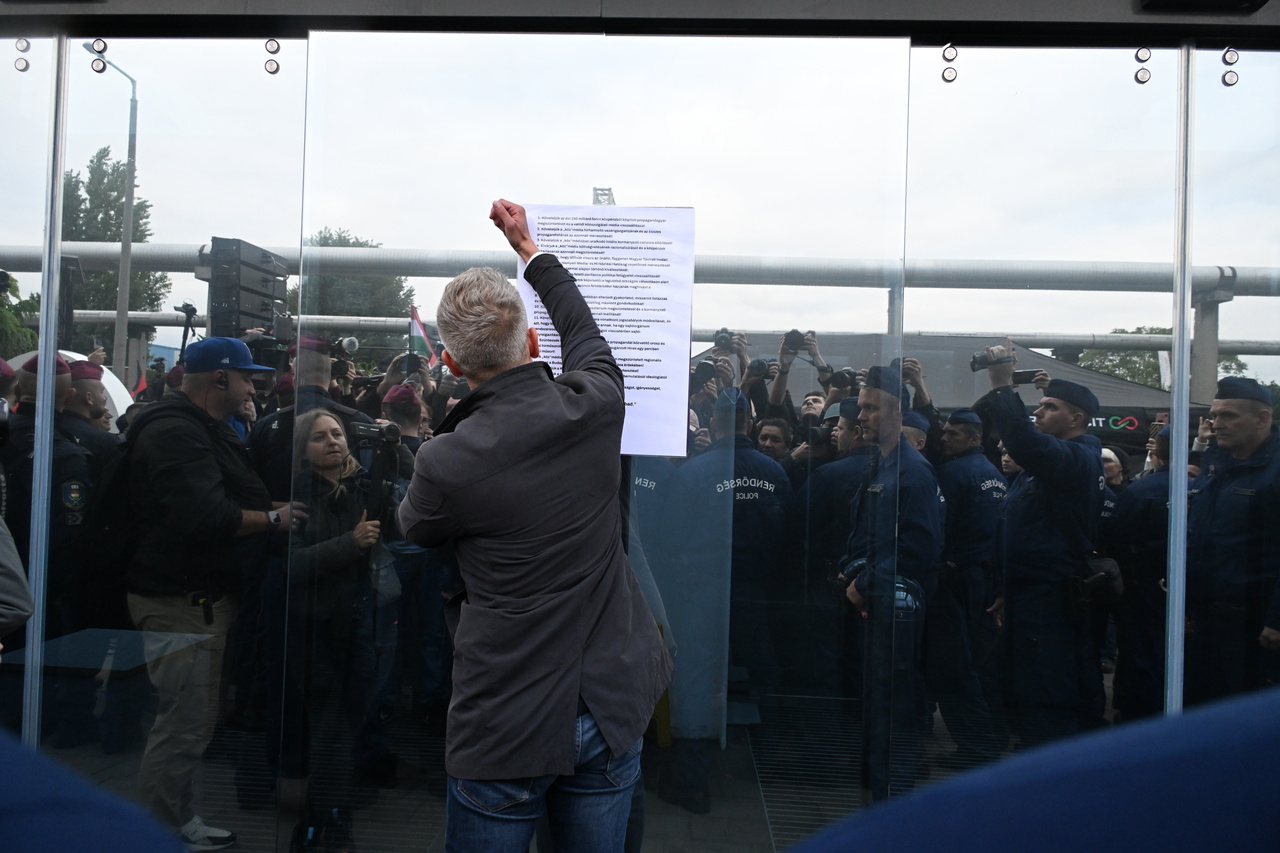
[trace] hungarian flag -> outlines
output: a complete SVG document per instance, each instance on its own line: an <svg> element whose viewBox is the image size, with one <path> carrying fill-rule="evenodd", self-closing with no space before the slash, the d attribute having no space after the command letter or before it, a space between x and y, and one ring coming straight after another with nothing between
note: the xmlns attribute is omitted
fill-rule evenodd
<svg viewBox="0 0 1280 853"><path fill-rule="evenodd" d="M437 361L437 357L426 334L418 313L416 306L411 306L411 312L408 350L425 358L429 366L434 367Z"/></svg>

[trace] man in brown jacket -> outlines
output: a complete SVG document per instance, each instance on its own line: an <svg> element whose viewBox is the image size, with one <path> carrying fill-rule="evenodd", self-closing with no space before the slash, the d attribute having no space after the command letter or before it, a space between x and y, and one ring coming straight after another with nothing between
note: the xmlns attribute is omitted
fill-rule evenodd
<svg viewBox="0 0 1280 853"><path fill-rule="evenodd" d="M571 275L552 256L536 250L521 206L498 200L489 215L528 266L524 276L541 298L561 339L564 372L556 378L539 356L538 340L517 291L497 269L469 269L447 285L436 316L449 370L466 378L472 387L417 455L414 476L397 518L409 541L432 548L453 539L465 590L452 609L456 618L454 688L447 724L446 765L448 772L447 850L527 851L538 817L547 812L558 850L621 851L646 723L670 676L671 664L622 546L619 504L620 447L625 407L623 377Z"/></svg>

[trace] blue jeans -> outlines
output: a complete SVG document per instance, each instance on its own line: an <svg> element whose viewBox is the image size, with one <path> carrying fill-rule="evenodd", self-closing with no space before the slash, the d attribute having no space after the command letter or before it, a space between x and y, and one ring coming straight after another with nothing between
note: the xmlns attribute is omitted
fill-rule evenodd
<svg viewBox="0 0 1280 853"><path fill-rule="evenodd" d="M590 712L576 718L576 741L575 774L566 776L551 775L521 779L474 781L448 777L446 852L525 853L529 848L538 821L545 809L549 820L556 853L622 853L633 788L640 774L641 738L622 754L613 757Z"/></svg>

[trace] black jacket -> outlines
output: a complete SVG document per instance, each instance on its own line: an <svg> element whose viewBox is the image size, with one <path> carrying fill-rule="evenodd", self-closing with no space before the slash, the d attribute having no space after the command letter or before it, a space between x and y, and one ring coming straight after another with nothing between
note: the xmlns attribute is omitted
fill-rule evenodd
<svg viewBox="0 0 1280 853"><path fill-rule="evenodd" d="M135 444L130 462L130 504L139 546L129 564L126 578L130 591L145 595L166 595L193 592L227 593L237 591L239 574L247 561L262 556L267 536L234 537L241 522L241 510L270 511L272 502L260 478L250 467L246 448L228 423L214 419L179 391L143 409L130 427L131 439Z"/></svg>
<svg viewBox="0 0 1280 853"><path fill-rule="evenodd" d="M574 281L553 256L543 254L531 261L524 276L539 294L561 338L565 373L554 379L545 363L535 362L511 369L480 385L456 405L435 436L417 452L414 478L399 511L399 523L410 541L433 548L452 538L467 591L455 636L454 685L446 744L446 767L453 776L466 779L507 779L574 772L575 722L579 698L584 699L612 751L621 753L640 737L670 677L671 663L622 546L619 504L620 448L624 414L623 376Z"/></svg>

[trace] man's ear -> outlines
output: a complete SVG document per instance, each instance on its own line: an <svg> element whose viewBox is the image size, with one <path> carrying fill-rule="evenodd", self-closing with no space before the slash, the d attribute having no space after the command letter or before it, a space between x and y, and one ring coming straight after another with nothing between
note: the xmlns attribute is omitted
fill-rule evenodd
<svg viewBox="0 0 1280 853"><path fill-rule="evenodd" d="M448 350L442 350L441 357L447 367L456 377L463 377L464 375L462 371Z"/></svg>
<svg viewBox="0 0 1280 853"><path fill-rule="evenodd" d="M531 359L538 358L540 354L540 347L537 333L535 328L530 327L527 332L527 337L529 348L529 354Z"/></svg>

